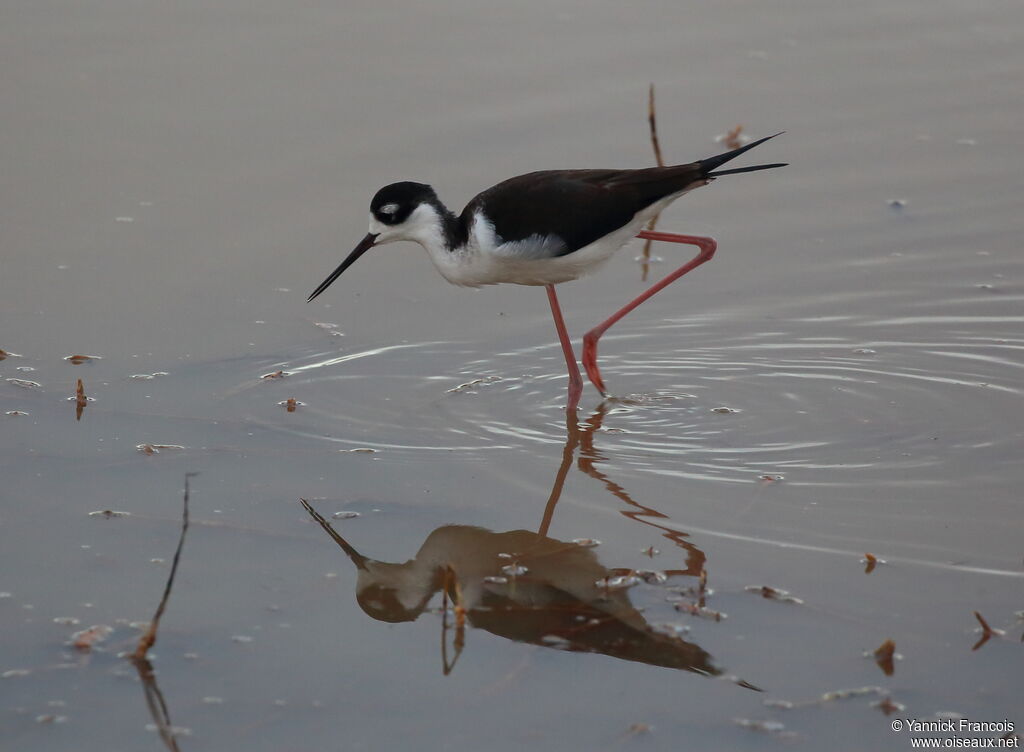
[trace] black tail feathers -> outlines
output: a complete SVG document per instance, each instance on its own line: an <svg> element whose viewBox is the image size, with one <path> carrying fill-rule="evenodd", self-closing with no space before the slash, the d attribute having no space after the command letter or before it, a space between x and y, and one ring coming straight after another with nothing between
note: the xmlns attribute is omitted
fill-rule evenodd
<svg viewBox="0 0 1024 752"><path fill-rule="evenodd" d="M739 148L708 158L699 161L698 164L705 176L711 178L731 174L750 172L787 166L787 163L776 163L724 170L714 172L716 168L728 162L749 150L783 133L781 132L755 141Z"/></svg>

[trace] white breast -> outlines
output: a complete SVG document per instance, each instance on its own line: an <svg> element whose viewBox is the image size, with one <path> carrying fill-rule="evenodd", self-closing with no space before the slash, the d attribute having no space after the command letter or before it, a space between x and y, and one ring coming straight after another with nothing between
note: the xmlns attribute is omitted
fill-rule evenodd
<svg viewBox="0 0 1024 752"><path fill-rule="evenodd" d="M428 251L434 264L445 279L456 285L475 287L504 283L527 285L557 284L575 279L598 268L635 236L652 217L685 192L683 191L660 201L635 215L625 226L570 254L560 255L565 246L561 238L536 235L515 242L502 242L495 232L494 226L480 213L474 215L467 242L464 246L449 251L442 243L421 243Z"/></svg>

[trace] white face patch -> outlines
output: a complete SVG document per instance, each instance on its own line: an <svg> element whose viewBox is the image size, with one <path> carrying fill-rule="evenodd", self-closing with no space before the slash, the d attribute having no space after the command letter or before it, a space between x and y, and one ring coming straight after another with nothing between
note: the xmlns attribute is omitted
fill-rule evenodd
<svg viewBox="0 0 1024 752"><path fill-rule="evenodd" d="M385 224L376 218L372 211L369 216L369 232L378 235L376 245L404 240L411 240L419 243L425 247L433 245L444 247L444 242L441 227L441 219L436 210L428 204L424 203L417 206L409 216L400 224L392 225ZM389 204L378 209L378 213L383 211L389 206L398 206Z"/></svg>

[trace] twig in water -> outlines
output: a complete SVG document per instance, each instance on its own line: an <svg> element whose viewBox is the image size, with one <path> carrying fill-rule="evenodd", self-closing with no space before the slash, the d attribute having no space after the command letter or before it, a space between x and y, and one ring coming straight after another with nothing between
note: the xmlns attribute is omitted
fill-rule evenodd
<svg viewBox="0 0 1024 752"><path fill-rule="evenodd" d="M145 661L148 650L155 644L160 620L163 614L171 592L176 574L184 541L189 525L189 501L190 489L189 484L190 478L198 474L194 473L186 473L183 500L183 512L181 532L166 585L161 599L154 615L145 633L141 636L137 647L133 655L133 661Z"/></svg>
<svg viewBox="0 0 1024 752"><path fill-rule="evenodd" d="M973 613L976 619L982 627L982 636L975 644L972 648L972 651L976 651L986 643L990 639L994 636L1002 637L1003 633L1001 630L993 629L979 612L975 611Z"/></svg>
<svg viewBox="0 0 1024 752"><path fill-rule="evenodd" d="M84 409L87 405L88 399L85 393L82 379L78 379L77 384L75 400L76 404L76 421L80 420Z"/></svg>

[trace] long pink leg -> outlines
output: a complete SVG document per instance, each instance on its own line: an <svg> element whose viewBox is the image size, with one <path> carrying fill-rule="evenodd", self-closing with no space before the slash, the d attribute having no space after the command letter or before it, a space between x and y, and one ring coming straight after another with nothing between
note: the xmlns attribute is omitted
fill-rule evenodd
<svg viewBox="0 0 1024 752"><path fill-rule="evenodd" d="M639 232L637 237L646 239L695 245L700 248L699 254L689 262L654 285L623 307L602 323L588 332L583 339L582 361L589 379L603 396L608 396L597 363L597 341L606 330L646 300L698 266L710 260L713 256L717 247L716 241L709 237L693 236L647 230Z"/></svg>
<svg viewBox="0 0 1024 752"><path fill-rule="evenodd" d="M583 387L582 378L560 308L553 283L546 286L546 288L552 313L567 365L569 380L567 410L572 411L577 408Z"/></svg>

